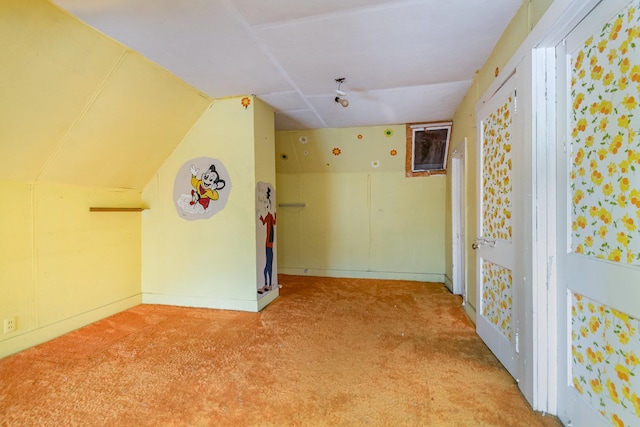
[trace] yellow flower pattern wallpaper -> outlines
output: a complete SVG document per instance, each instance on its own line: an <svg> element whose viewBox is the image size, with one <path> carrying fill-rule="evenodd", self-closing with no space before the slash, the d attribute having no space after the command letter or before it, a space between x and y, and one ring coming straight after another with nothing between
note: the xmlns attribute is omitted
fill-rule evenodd
<svg viewBox="0 0 640 427"><path fill-rule="evenodd" d="M512 182L511 175L512 171L511 138L512 113L514 105L513 97L510 96L499 108L488 116L483 122L483 143L482 152L483 174L483 237L504 240L511 240L512 234L511 214L512 210L511 204Z"/></svg>
<svg viewBox="0 0 640 427"><path fill-rule="evenodd" d="M570 179L571 201L571 248L573 252L600 259L640 266L640 109L638 105L640 94L640 1L634 0L630 5L611 20L598 32L586 40L583 47L572 58L571 83L571 160Z"/></svg>
<svg viewBox="0 0 640 427"><path fill-rule="evenodd" d="M640 124L640 45L640 0L634 0L587 40L571 59L571 132L570 145L571 251L582 255L628 265L640 266ZM637 374L640 363L640 320L579 294L571 294L571 321L572 377L573 387L613 426L640 426L640 381Z"/></svg>
<svg viewBox="0 0 640 427"><path fill-rule="evenodd" d="M482 145L482 187L483 191L482 200L482 228L483 238L510 241L512 237L511 212L512 172L511 137L514 106L514 100L513 96L508 96L502 104L485 118L482 123L483 140ZM503 335L511 341L512 337L511 321L512 317L512 274L510 270L489 261L482 260L482 313L485 318L498 328Z"/></svg>
<svg viewBox="0 0 640 427"><path fill-rule="evenodd" d="M572 375L574 388L604 417L614 426L640 426L640 380L638 376L640 361L640 321L619 311L578 294L572 294L571 302L572 320Z"/></svg>
<svg viewBox="0 0 640 427"><path fill-rule="evenodd" d="M483 294L482 295L483 305L482 309L484 317L497 327L504 336L510 341L512 341L512 330L511 326L512 314L512 274L510 270L489 261L483 260L482 267Z"/></svg>

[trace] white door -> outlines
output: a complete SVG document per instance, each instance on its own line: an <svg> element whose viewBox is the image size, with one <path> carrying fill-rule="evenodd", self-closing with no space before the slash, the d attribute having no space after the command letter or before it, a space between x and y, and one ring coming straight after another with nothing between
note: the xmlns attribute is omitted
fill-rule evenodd
<svg viewBox="0 0 640 427"><path fill-rule="evenodd" d="M559 337L558 397L559 415L565 425L582 426L640 426L640 107L640 0L607 0L602 2L577 26L556 49L557 69L558 140L557 147L557 266Z"/></svg>
<svg viewBox="0 0 640 427"><path fill-rule="evenodd" d="M458 147L454 149L451 157L452 203L453 263L453 293L463 297L463 306L466 305L466 298L465 259L465 208L466 204L465 185L465 156L466 138Z"/></svg>
<svg viewBox="0 0 640 427"><path fill-rule="evenodd" d="M512 137L515 133L516 93L515 89L516 77L512 76L478 112L478 167L479 175L477 191L478 210L477 227L478 235L472 247L477 250L477 282L479 286L476 304L476 331L509 372L515 377L517 365L517 332L514 326L516 314L514 310L515 290L514 269L513 222L513 150L517 147Z"/></svg>

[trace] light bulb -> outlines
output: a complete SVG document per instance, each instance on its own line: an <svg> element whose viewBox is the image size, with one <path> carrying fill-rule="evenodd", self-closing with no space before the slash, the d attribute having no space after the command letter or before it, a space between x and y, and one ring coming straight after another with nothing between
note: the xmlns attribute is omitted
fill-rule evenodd
<svg viewBox="0 0 640 427"><path fill-rule="evenodd" d="M345 108L348 107L349 103L350 102L346 99L338 97L336 97L335 100L335 102L339 103L341 106Z"/></svg>

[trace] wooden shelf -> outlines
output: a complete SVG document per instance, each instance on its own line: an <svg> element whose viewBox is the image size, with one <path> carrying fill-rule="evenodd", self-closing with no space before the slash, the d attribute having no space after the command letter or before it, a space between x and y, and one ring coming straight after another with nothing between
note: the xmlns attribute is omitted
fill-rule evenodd
<svg viewBox="0 0 640 427"><path fill-rule="evenodd" d="M90 207L89 210L91 212L140 212L147 209L148 208L132 207Z"/></svg>

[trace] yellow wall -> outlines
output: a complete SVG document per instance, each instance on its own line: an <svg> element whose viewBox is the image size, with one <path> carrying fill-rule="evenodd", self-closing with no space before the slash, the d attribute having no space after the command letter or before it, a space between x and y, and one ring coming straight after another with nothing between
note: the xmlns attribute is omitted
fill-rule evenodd
<svg viewBox="0 0 640 427"><path fill-rule="evenodd" d="M475 111L479 99L494 81L496 70L500 73L510 71L502 69L512 56L554 0L532 0L523 3L482 68L478 71L470 88L456 112L453 118L454 125L452 135L452 140L454 145L467 138L467 142L465 151L466 161L466 242L464 246L466 253L467 312L475 320L476 280L475 252L471 250L471 245L477 233L476 214L476 178L477 135ZM452 278L452 264L451 201L450 193L448 189L446 207L446 274L447 278ZM447 188L451 189L450 174L447 178Z"/></svg>
<svg viewBox="0 0 640 427"><path fill-rule="evenodd" d="M276 213L275 238L273 246L273 258L271 268L272 291L259 297L258 309L262 309L279 294L278 281L278 243L279 227L277 215L277 200L275 160L275 113L263 102L257 99L252 104L255 110L254 121L255 175L255 181L270 184L276 192L272 202L272 211ZM266 237L266 229L259 219L257 212L263 212L264 205L258 203L257 198L254 210L256 214L255 221L259 230L256 230L256 283L258 288L262 284L266 285L265 269L266 259L265 247Z"/></svg>
<svg viewBox="0 0 640 427"><path fill-rule="evenodd" d="M0 244L0 320L16 316L17 330L6 335L0 328L0 357L39 343L139 303L141 275L141 234L140 213L89 213L90 206L140 207L142 189L210 103L210 99L140 55L106 37L45 0L3 0L0 4L0 50L3 54L0 83Z"/></svg>
<svg viewBox="0 0 640 427"><path fill-rule="evenodd" d="M0 50L3 56L2 63L0 114L2 121L0 128L0 179L19 181L41 180L110 188L133 188L141 190L180 141L210 102L208 98L147 59L101 34L44 0L3 0L0 4Z"/></svg>
<svg viewBox="0 0 640 427"><path fill-rule="evenodd" d="M256 98L251 97L252 102L251 105L254 110L254 139L255 161L255 177L257 181L275 184L276 175L275 164L275 123L274 112L263 102Z"/></svg>
<svg viewBox="0 0 640 427"><path fill-rule="evenodd" d="M416 280L443 281L444 255L445 175L405 178L405 125L334 129L319 129L276 133L277 187L279 204L304 203L306 207L278 207L278 267L280 273L346 277L399 278Z"/></svg>
<svg viewBox="0 0 640 427"><path fill-rule="evenodd" d="M241 98L229 98L213 102L143 191L143 200L150 208L142 217L142 267L143 302L258 311L257 291L255 181L272 179L274 175L273 153L264 160L256 157L256 152L263 156L273 145L273 123L269 129L268 121L274 114L256 98L250 96L251 104L246 110L241 104ZM176 174L185 162L202 156L219 160L229 172L230 194L225 208L209 219L187 220L180 217L174 206L173 191Z"/></svg>
<svg viewBox="0 0 640 427"><path fill-rule="evenodd" d="M0 334L0 357L7 355L74 329L113 313L140 303L140 213L89 213L90 206L140 206L140 192L133 190L103 189L42 182L31 183L0 180L1 237L0 258L0 318L17 317L17 330L9 334Z"/></svg>

